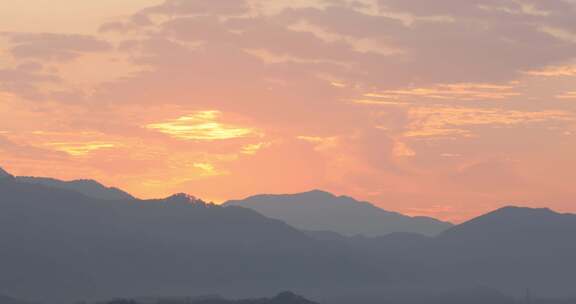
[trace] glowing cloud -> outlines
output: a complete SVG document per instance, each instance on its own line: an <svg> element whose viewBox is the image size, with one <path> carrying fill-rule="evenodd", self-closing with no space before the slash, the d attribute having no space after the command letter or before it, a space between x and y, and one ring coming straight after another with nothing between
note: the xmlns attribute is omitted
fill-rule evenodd
<svg viewBox="0 0 576 304"><path fill-rule="evenodd" d="M242 154L253 155L255 154L262 149L267 147L270 146L270 143L266 143L262 142L261 143L251 144L246 145L242 147L241 152Z"/></svg>
<svg viewBox="0 0 576 304"><path fill-rule="evenodd" d="M565 77L576 76L576 65L564 65L562 66L550 66L542 69L528 71L524 73L531 76L552 77Z"/></svg>
<svg viewBox="0 0 576 304"><path fill-rule="evenodd" d="M193 167L201 170L202 171L201 175L206 176L216 176L220 175L225 174L224 172L220 172L216 169L214 165L210 163L195 163L194 162Z"/></svg>
<svg viewBox="0 0 576 304"><path fill-rule="evenodd" d="M57 142L47 143L46 146L58 151L64 152L70 155L75 156L83 156L97 150L114 148L118 146L114 143L104 142L99 142L95 141L93 142Z"/></svg>
<svg viewBox="0 0 576 304"><path fill-rule="evenodd" d="M408 131L403 134L408 137L450 137L463 136L468 137L473 135L466 127L482 125L491 126L516 125L526 123L533 123L551 121L574 120L574 117L570 113L559 111L524 112L520 111L505 110L493 108L474 108L452 107L422 107L410 110L410 114L412 121Z"/></svg>
<svg viewBox="0 0 576 304"><path fill-rule="evenodd" d="M378 93L368 93L363 95L368 98L392 100L396 100L402 98L425 98L445 100L461 100L465 101L472 100L498 100L513 97L521 94L515 91L515 85L504 85L484 83L457 83L455 84L441 84L429 87L420 87L395 90L388 90ZM365 99L360 99L354 102L361 104L378 104L379 100ZM390 101L385 101L386 105Z"/></svg>
<svg viewBox="0 0 576 304"><path fill-rule="evenodd" d="M213 141L247 137L256 135L257 131L252 128L247 128L224 124L217 120L221 115L221 111L200 111L171 120L159 123L147 124L146 128L164 133L178 139L200 141Z"/></svg>

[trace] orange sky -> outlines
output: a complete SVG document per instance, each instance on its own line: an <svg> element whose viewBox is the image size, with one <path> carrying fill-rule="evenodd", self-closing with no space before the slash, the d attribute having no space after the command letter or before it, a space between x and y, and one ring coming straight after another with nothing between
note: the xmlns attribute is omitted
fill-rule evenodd
<svg viewBox="0 0 576 304"><path fill-rule="evenodd" d="M438 0L433 5L414 0L300 1L228 0L125 0L121 1L26 0L0 2L0 166L15 174L49 176L65 179L90 178L122 188L142 198L159 197L182 191L217 202L259 193L287 193L319 188L368 200L388 209L414 215L428 215L457 222L502 205L548 206L558 210L575 212L576 144L576 4L569 0L538 1Z"/></svg>

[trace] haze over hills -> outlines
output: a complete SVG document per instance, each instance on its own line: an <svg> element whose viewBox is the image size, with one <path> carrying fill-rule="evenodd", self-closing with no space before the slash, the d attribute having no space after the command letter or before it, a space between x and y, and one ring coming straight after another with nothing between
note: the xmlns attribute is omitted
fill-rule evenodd
<svg viewBox="0 0 576 304"><path fill-rule="evenodd" d="M327 303L382 303L387 299L395 303L427 303L421 299L411 299L409 294L436 295L483 286L513 296L522 295L527 288L532 288L542 297L576 296L572 276L575 272L576 244L572 241L576 231L576 215L557 213L547 209L505 207L451 228L434 238L411 233L394 233L379 237L335 237L315 238L279 220L268 218L253 210L236 206L217 206L185 194L178 194L159 200L108 200L92 198L77 192L5 177L0 179L0 291L18 298L58 302L146 295L169 296L208 294L221 294L234 297L258 297L279 290L292 290L315 299L325 299Z"/></svg>
<svg viewBox="0 0 576 304"><path fill-rule="evenodd" d="M404 232L417 233L431 236L436 235L452 226L452 224L427 217L410 217L394 212L387 211L367 202L362 202L346 196L337 196L324 191L314 190L307 192L294 194L274 195L257 195L241 200L231 200L224 204L230 206L241 206L255 210L266 216L282 220L299 229L314 231L330 231L349 236L360 235L369 237L380 236L396 232Z"/></svg>

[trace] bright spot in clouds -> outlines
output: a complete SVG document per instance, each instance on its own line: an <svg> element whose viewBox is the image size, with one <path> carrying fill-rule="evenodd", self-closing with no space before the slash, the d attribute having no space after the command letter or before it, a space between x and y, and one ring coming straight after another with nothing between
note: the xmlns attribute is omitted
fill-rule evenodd
<svg viewBox="0 0 576 304"><path fill-rule="evenodd" d="M117 145L113 143L101 142L51 142L46 144L46 146L58 151L64 152L72 156L83 156L95 151L103 149L108 149L115 148Z"/></svg>
<svg viewBox="0 0 576 304"><path fill-rule="evenodd" d="M164 122L148 124L146 127L152 130L156 130L162 133L167 134L175 138L185 140L207 141L222 140L247 137L256 135L257 131L251 128L232 125L220 122L219 119L222 113L219 111L211 110L209 111L200 111L171 120Z"/></svg>

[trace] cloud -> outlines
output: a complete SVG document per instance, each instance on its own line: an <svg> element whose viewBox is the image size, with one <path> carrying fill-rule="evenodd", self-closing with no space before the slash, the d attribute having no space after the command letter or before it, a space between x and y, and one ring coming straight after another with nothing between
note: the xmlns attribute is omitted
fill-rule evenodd
<svg viewBox="0 0 576 304"><path fill-rule="evenodd" d="M222 140L255 136L259 133L254 128L239 127L222 123L218 121L222 113L214 110L209 111L200 111L165 122L148 124L146 128L159 131L178 139L200 141L207 141Z"/></svg>
<svg viewBox="0 0 576 304"><path fill-rule="evenodd" d="M477 191L491 191L502 190L507 192L510 191L517 191L518 188L527 184L527 183L521 176L516 168L516 164L511 161L494 159L490 160L485 160L466 165L459 169L457 173L452 178L455 183Z"/></svg>
<svg viewBox="0 0 576 304"><path fill-rule="evenodd" d="M170 16L187 15L239 15L247 13L250 8L247 1L243 0L212 0L208 1L200 0L167 0L162 4L144 9L141 13L156 14L162 14Z"/></svg>
<svg viewBox="0 0 576 304"><path fill-rule="evenodd" d="M61 78L51 73L44 71L41 65L35 65L28 64L12 68L0 69L0 91L15 94L31 100L43 99L46 97L41 88L41 86L49 84L57 84L61 82Z"/></svg>
<svg viewBox="0 0 576 304"><path fill-rule="evenodd" d="M560 111L547 111L529 112L509 110L505 110L494 108L440 107L420 107L410 109L411 122L408 131L405 132L405 136L419 138L448 138L474 136L473 127L484 126L489 128L509 126L514 126L537 123L551 122L565 122L574 121L576 118L572 113Z"/></svg>
<svg viewBox="0 0 576 304"><path fill-rule="evenodd" d="M422 87L391 90L387 90L376 93L367 93L362 97L366 98L358 100L358 103L377 104L381 101L400 100L409 100L415 98L419 100L426 99L448 100L457 101L488 100L502 100L521 95L521 93L517 92L514 85L506 85L482 83L455 83L453 84L441 84L430 87Z"/></svg>
<svg viewBox="0 0 576 304"><path fill-rule="evenodd" d="M500 10L487 10L480 7L507 6L514 10L534 12L514 1L493 1L489 0L465 1L444 0L428 4L417 1L382 1L379 14L371 14L348 7L336 7L324 9L310 9L292 10L289 15L292 21L303 20L333 35L351 36L358 38L383 40L395 48L402 50L396 57L375 59L360 57L354 61L367 73L365 80L376 84L376 78L387 83L396 84L400 81L422 85L434 83L473 82L493 82L513 79L519 71L569 59L573 56L575 45L559 40L541 31L533 24L548 24L554 21L553 15L539 16L529 13L523 13L512 16ZM396 12L400 12L413 16L446 16L446 22L427 22L416 19L411 25L405 25L390 16ZM394 79L385 73L393 70ZM565 15L563 11L558 10L554 13Z"/></svg>
<svg viewBox="0 0 576 304"><path fill-rule="evenodd" d="M111 44L105 41L92 36L75 34L37 33L28 33L6 32L2 34L9 39L11 44L9 51L15 57L19 59L36 59L46 61L68 61L79 57L84 54L108 51L112 49Z"/></svg>
<svg viewBox="0 0 576 304"><path fill-rule="evenodd" d="M559 66L548 66L541 69L533 70L525 72L528 75L532 76L553 77L567 77L576 76L576 65L561 65Z"/></svg>
<svg viewBox="0 0 576 304"><path fill-rule="evenodd" d="M565 29L554 27L546 26L540 27L540 31L549 35L561 41L568 43L576 43L576 33L570 31Z"/></svg>
<svg viewBox="0 0 576 304"><path fill-rule="evenodd" d="M92 141L87 142L51 142L44 144L53 150L60 151L64 152L72 156L83 156L95 151L103 149L109 149L117 147L117 143L108 142Z"/></svg>
<svg viewBox="0 0 576 304"><path fill-rule="evenodd" d="M5 136L0 135L0 154L2 154L8 158L26 158L39 160L56 159L66 159L66 154L52 150L21 143L14 142Z"/></svg>

